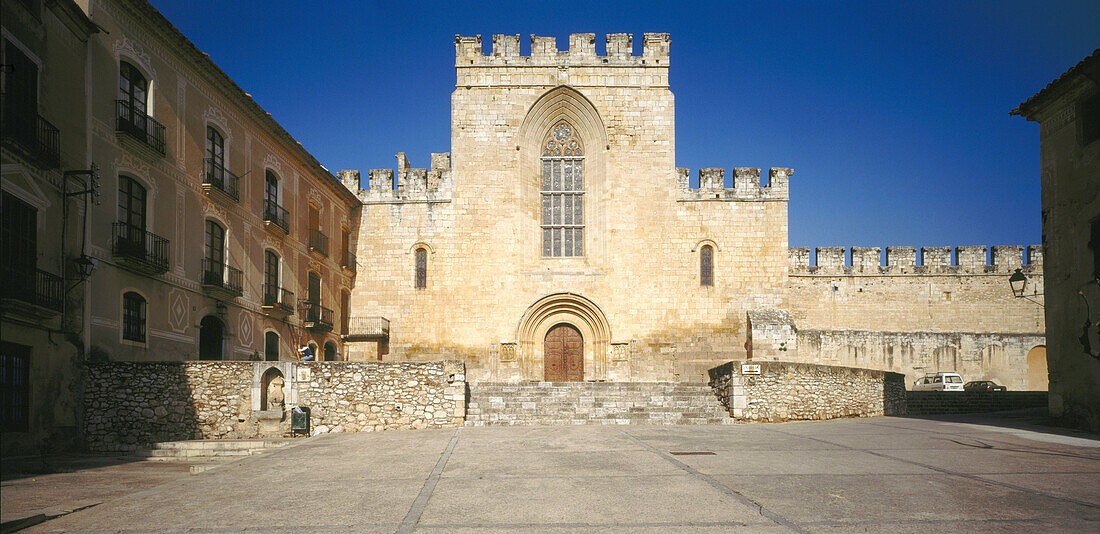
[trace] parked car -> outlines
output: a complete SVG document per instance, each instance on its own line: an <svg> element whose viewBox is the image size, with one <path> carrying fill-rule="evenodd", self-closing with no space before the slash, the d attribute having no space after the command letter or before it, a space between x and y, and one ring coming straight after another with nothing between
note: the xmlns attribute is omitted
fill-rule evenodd
<svg viewBox="0 0 1100 534"><path fill-rule="evenodd" d="M914 383L912 391L964 391L963 382L961 375L951 372L939 372L934 374L925 376Z"/></svg>
<svg viewBox="0 0 1100 534"><path fill-rule="evenodd" d="M1007 391L1007 386L999 385L992 381L988 380L983 381L973 381L965 383L963 387L964 391Z"/></svg>

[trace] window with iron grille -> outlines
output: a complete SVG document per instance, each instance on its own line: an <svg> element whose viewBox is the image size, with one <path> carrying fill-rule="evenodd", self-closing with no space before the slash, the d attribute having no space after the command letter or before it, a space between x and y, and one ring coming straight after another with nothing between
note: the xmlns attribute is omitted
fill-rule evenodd
<svg viewBox="0 0 1100 534"><path fill-rule="evenodd" d="M30 394L29 379L29 368L31 347L3 341L0 345L0 422L5 432L14 431L27 431L29 427L29 398Z"/></svg>
<svg viewBox="0 0 1100 534"><path fill-rule="evenodd" d="M123 297L123 339L136 342L144 343L146 339L146 301L141 295L135 292L126 292Z"/></svg>
<svg viewBox="0 0 1100 534"><path fill-rule="evenodd" d="M700 251L700 276L701 286L714 286L713 271L713 248L709 245L704 245Z"/></svg>
<svg viewBox="0 0 1100 534"><path fill-rule="evenodd" d="M584 256L584 160L581 142L574 129L569 123L563 120L558 122L551 130L543 144L541 163L541 210L542 256L547 257Z"/></svg>
<svg viewBox="0 0 1100 534"><path fill-rule="evenodd" d="M423 248L418 248L415 252L415 288L426 288L427 270L427 250Z"/></svg>

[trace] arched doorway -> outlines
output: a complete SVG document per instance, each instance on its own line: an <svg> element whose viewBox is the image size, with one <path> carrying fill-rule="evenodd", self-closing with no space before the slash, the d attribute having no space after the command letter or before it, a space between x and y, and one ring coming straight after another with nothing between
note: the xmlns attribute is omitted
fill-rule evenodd
<svg viewBox="0 0 1100 534"><path fill-rule="evenodd" d="M583 339L581 333L574 327L568 324L559 324L549 330L544 339L544 381L582 381L584 377L584 366Z"/></svg>
<svg viewBox="0 0 1100 534"><path fill-rule="evenodd" d="M260 395L261 393L260 410L264 411L272 409L282 409L285 399L285 379L282 374L277 368L273 367L267 370L262 377Z"/></svg>
<svg viewBox="0 0 1100 534"><path fill-rule="evenodd" d="M546 342L550 331L563 324L571 328L579 335L582 358L575 364L575 378L556 378L560 380L605 380L609 378L608 367L608 355L611 336L610 327L604 314L594 302L582 296L570 293L557 293L543 297L531 305L520 319L516 332L516 358L519 362L519 377L528 380L551 380L547 376ZM567 335L563 332L554 335Z"/></svg>
<svg viewBox="0 0 1100 534"><path fill-rule="evenodd" d="M1031 349L1027 354L1026 358L1027 364L1028 389L1032 391L1048 391L1048 373L1046 353L1046 347L1041 345Z"/></svg>
<svg viewBox="0 0 1100 534"><path fill-rule="evenodd" d="M200 323L199 344L199 356L200 360L223 360L223 352L224 326L221 320L211 314L203 318Z"/></svg>
<svg viewBox="0 0 1100 534"><path fill-rule="evenodd" d="M324 361L337 361L336 346L332 342L326 342L324 346Z"/></svg>

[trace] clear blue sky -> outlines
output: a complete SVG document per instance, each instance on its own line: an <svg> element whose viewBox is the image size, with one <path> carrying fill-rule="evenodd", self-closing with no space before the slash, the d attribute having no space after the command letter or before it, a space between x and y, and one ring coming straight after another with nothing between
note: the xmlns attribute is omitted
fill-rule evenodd
<svg viewBox="0 0 1100 534"><path fill-rule="evenodd" d="M453 36L481 34L489 52L492 33L520 34L523 54L529 54L529 34L557 36L559 49L567 49L569 33L595 32L600 54L605 33L633 32L635 54L640 54L642 32L671 32L671 87L676 99L677 167L703 167L792 167L789 235L791 246L930 246L1040 243L1039 127L1007 112L1100 46L1100 1L880 2L516 2L420 4L401 2L313 2L250 2L154 0L153 4L331 170L393 168L397 151L407 152L414 166L428 166L428 153L449 151L450 94L455 85Z"/></svg>

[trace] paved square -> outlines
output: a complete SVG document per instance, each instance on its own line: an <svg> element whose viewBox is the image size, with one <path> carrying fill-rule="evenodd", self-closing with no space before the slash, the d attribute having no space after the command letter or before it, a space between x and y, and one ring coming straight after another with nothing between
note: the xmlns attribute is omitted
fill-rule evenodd
<svg viewBox="0 0 1100 534"><path fill-rule="evenodd" d="M315 531L396 532L590 531L613 532L819 532L1100 531L1100 441L1001 426L909 418L875 418L766 425L502 427L326 435L129 495L115 496L98 505L30 528L34 532L144 531L149 532ZM18 498L19 483L6 484L5 490Z"/></svg>

